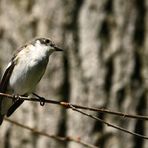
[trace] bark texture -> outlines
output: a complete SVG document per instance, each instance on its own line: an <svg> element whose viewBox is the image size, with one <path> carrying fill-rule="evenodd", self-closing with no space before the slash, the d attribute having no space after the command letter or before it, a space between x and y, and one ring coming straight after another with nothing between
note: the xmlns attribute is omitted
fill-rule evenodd
<svg viewBox="0 0 148 148"><path fill-rule="evenodd" d="M56 44L65 49L64 54L58 53L51 55L46 73L37 87L36 92L42 96L49 98L53 98L87 106L91 106L101 108L101 107L116 111L125 112L131 114L136 114L147 115L148 111L148 47L148 0L132 0L128 1L122 0L34 0L0 0L0 74L1 76L15 49L21 45L35 37L48 37L54 40ZM46 104L43 108L37 103L26 102L10 117L19 122L30 126L50 134L56 134L62 136L66 136L81 137L82 140L102 148L147 148L148 141L130 135L114 129L93 120L73 111L64 109L58 106ZM83 148L82 145L72 142L60 142L40 136L38 136L23 129L6 122L4 122L0 129L0 148L58 148ZM131 131L146 135L148 136L148 122L139 120L131 120L100 113L92 113L100 118L125 128Z"/></svg>

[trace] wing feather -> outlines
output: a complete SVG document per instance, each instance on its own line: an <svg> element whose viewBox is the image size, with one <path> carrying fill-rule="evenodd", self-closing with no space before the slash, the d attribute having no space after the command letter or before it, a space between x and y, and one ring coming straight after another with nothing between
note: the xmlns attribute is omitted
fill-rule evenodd
<svg viewBox="0 0 148 148"><path fill-rule="evenodd" d="M10 64L8 64L8 66L4 74L0 83L0 92L1 92L5 93L7 90L9 82L10 77L14 68L15 64L14 62L10 62ZM2 105L3 97L0 97L0 126L2 124L4 116L5 115L1 114L2 109Z"/></svg>
<svg viewBox="0 0 148 148"><path fill-rule="evenodd" d="M26 47L27 47L27 44L23 46L16 50L16 52L12 58L10 63L8 65L4 74L0 83L0 92L5 93L7 90L9 85L9 81L15 65L17 61L16 58L17 54ZM0 98L0 125L1 125L3 121L4 115L2 112L2 105L3 103L1 102L5 101L9 101L7 100L2 100L5 98L1 97ZM17 104L21 104L23 101L20 103L17 102L12 105L12 107L10 107L10 113L9 111L8 109L7 116L10 116L16 109L19 105Z"/></svg>
<svg viewBox="0 0 148 148"><path fill-rule="evenodd" d="M0 92L1 92L5 93L7 89L10 77L14 68L15 64L14 62L10 62L10 63L7 68L4 74L0 83Z"/></svg>

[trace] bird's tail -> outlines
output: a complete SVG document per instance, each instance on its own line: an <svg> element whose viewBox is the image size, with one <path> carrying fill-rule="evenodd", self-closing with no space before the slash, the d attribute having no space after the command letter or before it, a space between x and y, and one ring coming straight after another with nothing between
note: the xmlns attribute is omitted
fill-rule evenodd
<svg viewBox="0 0 148 148"><path fill-rule="evenodd" d="M0 115L0 125L1 125L3 121L4 115Z"/></svg>
<svg viewBox="0 0 148 148"><path fill-rule="evenodd" d="M0 97L0 125L1 125L3 121L4 115L1 114L1 105L2 99Z"/></svg>

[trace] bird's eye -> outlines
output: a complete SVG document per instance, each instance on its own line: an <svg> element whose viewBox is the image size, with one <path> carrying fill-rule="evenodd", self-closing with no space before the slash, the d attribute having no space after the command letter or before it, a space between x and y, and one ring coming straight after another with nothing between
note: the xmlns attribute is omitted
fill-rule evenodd
<svg viewBox="0 0 148 148"><path fill-rule="evenodd" d="M48 40L45 40L46 45L47 44L51 42L47 39Z"/></svg>

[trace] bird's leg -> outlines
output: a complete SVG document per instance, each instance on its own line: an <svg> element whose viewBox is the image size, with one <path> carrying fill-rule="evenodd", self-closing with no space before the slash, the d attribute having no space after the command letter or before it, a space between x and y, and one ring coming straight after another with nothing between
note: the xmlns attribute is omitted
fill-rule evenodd
<svg viewBox="0 0 148 148"><path fill-rule="evenodd" d="M13 94L13 103L9 109L8 110L6 116L7 114L7 117L11 116L12 113L25 101L21 99L18 94Z"/></svg>
<svg viewBox="0 0 148 148"><path fill-rule="evenodd" d="M40 105L43 106L45 105L45 98L40 96L37 94L36 93L32 93L33 95L37 97L40 101Z"/></svg>

